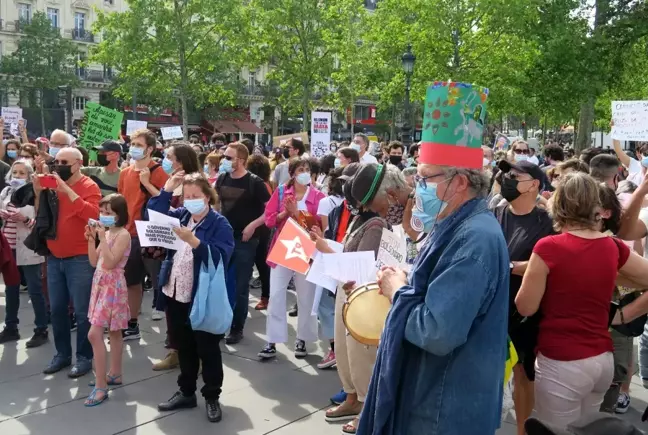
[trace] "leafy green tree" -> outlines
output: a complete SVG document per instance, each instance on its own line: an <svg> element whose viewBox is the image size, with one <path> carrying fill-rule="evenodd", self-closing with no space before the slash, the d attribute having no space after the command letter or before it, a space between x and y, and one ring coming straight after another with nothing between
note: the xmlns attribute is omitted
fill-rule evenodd
<svg viewBox="0 0 648 435"><path fill-rule="evenodd" d="M121 99L130 99L135 91L139 97L152 104L175 106L179 100L181 110L185 139L188 132L188 112L191 105L202 107L234 104L241 89L240 71L243 60L249 56L249 36L246 29L249 21L242 3L238 0L127 0L129 10L119 13L100 13L94 29L103 34L102 41L93 52L90 60L115 67L118 72L119 80L114 92Z"/></svg>
<svg viewBox="0 0 648 435"><path fill-rule="evenodd" d="M271 67L267 79L279 84L281 90L288 92L287 96L282 98L282 105L295 104L301 108L303 119L303 130L308 131L311 105L313 100L323 98L330 90L330 79L335 67L336 56L349 48L344 45L349 21L359 20L363 11L360 2L353 0L328 0L324 2L317 0L250 0L248 6L255 38L249 44L255 48L255 60L259 63L268 63Z"/></svg>
<svg viewBox="0 0 648 435"><path fill-rule="evenodd" d="M78 50L75 43L62 37L59 29L52 27L51 22L43 12L36 12L30 21L21 22L21 36L17 42L17 49L9 55L3 57L0 67L0 72L5 75L3 81L7 88L11 89L15 92L22 90L38 90L40 98L41 131L45 136L45 92L50 91L57 91L60 86L75 86L78 81L75 72L77 61Z"/></svg>

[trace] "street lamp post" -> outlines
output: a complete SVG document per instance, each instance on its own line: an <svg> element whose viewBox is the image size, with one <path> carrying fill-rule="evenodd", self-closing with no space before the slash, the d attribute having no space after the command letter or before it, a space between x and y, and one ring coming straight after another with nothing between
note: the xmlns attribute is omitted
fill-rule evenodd
<svg viewBox="0 0 648 435"><path fill-rule="evenodd" d="M410 93L411 77L413 73L416 57L412 52L412 45L408 44L407 50L401 57L403 69L406 77L405 98L405 102L404 113L405 117L402 129L402 142L408 148L412 141L411 110L410 105Z"/></svg>

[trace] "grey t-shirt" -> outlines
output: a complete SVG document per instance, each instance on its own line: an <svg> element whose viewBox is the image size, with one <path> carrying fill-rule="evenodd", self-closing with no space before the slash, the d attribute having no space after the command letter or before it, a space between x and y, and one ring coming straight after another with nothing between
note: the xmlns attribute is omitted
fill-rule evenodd
<svg viewBox="0 0 648 435"><path fill-rule="evenodd" d="M288 168L288 161L285 161L276 166L274 171L272 179L278 185L287 183L290 179Z"/></svg>

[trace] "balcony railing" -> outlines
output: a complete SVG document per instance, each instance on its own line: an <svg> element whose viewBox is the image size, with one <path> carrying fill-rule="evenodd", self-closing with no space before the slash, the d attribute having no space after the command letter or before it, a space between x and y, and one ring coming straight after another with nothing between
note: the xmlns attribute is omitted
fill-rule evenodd
<svg viewBox="0 0 648 435"><path fill-rule="evenodd" d="M259 86L245 86L244 89L244 95L262 95L263 93L263 89Z"/></svg>
<svg viewBox="0 0 648 435"><path fill-rule="evenodd" d="M22 32L23 27L28 24L29 24L31 20L27 19L19 19L14 21L14 30L17 32Z"/></svg>
<svg viewBox="0 0 648 435"><path fill-rule="evenodd" d="M113 77L112 71L108 70L101 70L89 69L81 67L77 67L75 70L75 75L80 79L86 81L102 83L111 81Z"/></svg>
<svg viewBox="0 0 648 435"><path fill-rule="evenodd" d="M94 35L90 32L84 29L80 29L76 28L72 30L72 39L79 41L94 43Z"/></svg>

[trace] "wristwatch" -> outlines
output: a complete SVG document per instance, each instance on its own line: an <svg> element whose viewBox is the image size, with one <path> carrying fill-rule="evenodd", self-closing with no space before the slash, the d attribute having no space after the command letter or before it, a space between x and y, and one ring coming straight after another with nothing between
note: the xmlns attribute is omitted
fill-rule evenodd
<svg viewBox="0 0 648 435"><path fill-rule="evenodd" d="M408 199L413 200L415 197L415 191L413 191L408 195Z"/></svg>

